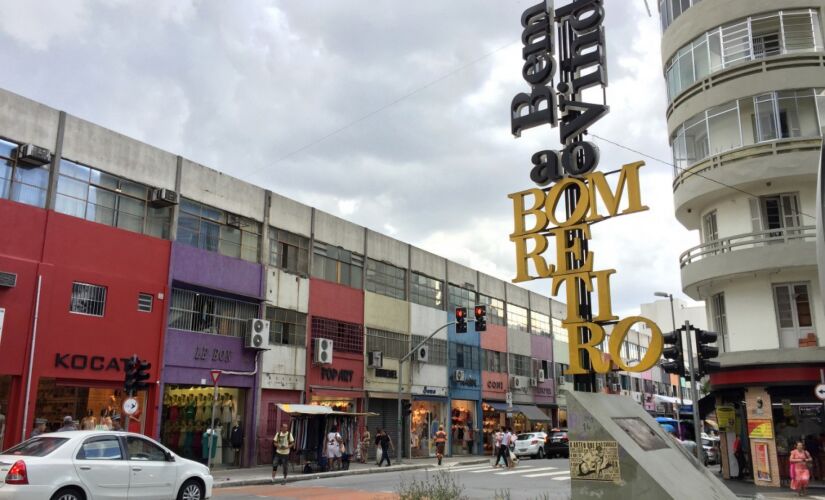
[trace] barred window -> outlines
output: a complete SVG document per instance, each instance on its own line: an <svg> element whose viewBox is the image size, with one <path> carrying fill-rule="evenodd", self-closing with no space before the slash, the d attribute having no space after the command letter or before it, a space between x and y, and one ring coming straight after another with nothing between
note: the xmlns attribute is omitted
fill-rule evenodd
<svg viewBox="0 0 825 500"><path fill-rule="evenodd" d="M486 305L487 316L487 320L489 323L503 326L506 324L505 319L505 312L504 303L502 300L485 295L479 294L478 299L478 303L481 304Z"/></svg>
<svg viewBox="0 0 825 500"><path fill-rule="evenodd" d="M304 276L308 276L309 248L309 238L283 230L271 227L269 229L269 245L270 251L269 260L269 264L294 274L298 274Z"/></svg>
<svg viewBox="0 0 825 500"><path fill-rule="evenodd" d="M452 365L457 368L473 370L481 370L480 350L479 347L455 343L449 343L450 360Z"/></svg>
<svg viewBox="0 0 825 500"><path fill-rule="evenodd" d="M270 323L270 337L269 341L271 345L289 345L301 347L305 347L306 327L306 321L307 315L297 311L274 307L266 307L266 316Z"/></svg>
<svg viewBox="0 0 825 500"><path fill-rule="evenodd" d="M528 330L528 322L527 309L525 308L508 303L507 306L507 327L517 329L527 332Z"/></svg>
<svg viewBox="0 0 825 500"><path fill-rule="evenodd" d="M312 339L323 338L333 341L334 349L337 352L343 352L357 354L363 354L364 350L364 340L363 325L345 322L319 317L312 317L311 330Z"/></svg>
<svg viewBox="0 0 825 500"><path fill-rule="evenodd" d="M103 317L104 315L107 291L106 287L102 286L77 282L73 282L70 306L70 312L80 314Z"/></svg>
<svg viewBox="0 0 825 500"><path fill-rule="evenodd" d="M405 334L371 328L367 328L366 336L367 348L367 352L380 351L385 358L390 358L399 359L405 355L410 351L410 336Z"/></svg>
<svg viewBox="0 0 825 500"><path fill-rule="evenodd" d="M477 296L476 292L453 284L448 284L449 306L449 311L454 313L456 307L465 307L468 311L472 311L475 305Z"/></svg>
<svg viewBox="0 0 825 500"><path fill-rule="evenodd" d="M259 317L259 304L220 297L183 289L173 289L169 318L169 328L201 333L215 334L236 337L244 337L247 333L249 320Z"/></svg>
<svg viewBox="0 0 825 500"><path fill-rule="evenodd" d="M532 365L532 359L528 356L510 353L510 371L511 375L530 377L534 375L531 371Z"/></svg>
<svg viewBox="0 0 825 500"><path fill-rule="evenodd" d="M530 310L530 329L531 333L539 335L545 335L549 336L551 334L550 323L550 317L544 314Z"/></svg>
<svg viewBox="0 0 825 500"><path fill-rule="evenodd" d="M138 311L143 312L152 312L153 306L153 295L145 293L139 293L138 298Z"/></svg>
<svg viewBox="0 0 825 500"><path fill-rule="evenodd" d="M444 304L443 297L443 281L415 272L411 272L411 301L417 304L438 309L443 309Z"/></svg>
<svg viewBox="0 0 825 500"><path fill-rule="evenodd" d="M492 350L482 349L482 369L487 371L499 373L506 373L507 369L506 360L506 353Z"/></svg>
<svg viewBox="0 0 825 500"><path fill-rule="evenodd" d="M182 198L180 205L177 240L185 244L231 257L240 258L252 262L259 262L261 224L251 219L232 214L216 208L190 200Z"/></svg>
<svg viewBox="0 0 825 500"><path fill-rule="evenodd" d="M447 365L448 358L447 340L431 338L424 344L429 347L428 359L428 363L431 364L445 366ZM427 337L418 335L412 335L411 340L411 349L423 341Z"/></svg>
<svg viewBox="0 0 825 500"><path fill-rule="evenodd" d="M312 276L336 283L359 289L363 288L362 277L364 259L361 255L344 249L316 241L313 250Z"/></svg>
<svg viewBox="0 0 825 500"><path fill-rule="evenodd" d="M371 259L367 259L366 288L368 291L402 300L406 300L406 270L389 264Z"/></svg>

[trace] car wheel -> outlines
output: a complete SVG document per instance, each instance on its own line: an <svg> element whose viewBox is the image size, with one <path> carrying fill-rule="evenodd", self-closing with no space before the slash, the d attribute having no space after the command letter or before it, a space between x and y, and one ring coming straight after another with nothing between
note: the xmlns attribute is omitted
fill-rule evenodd
<svg viewBox="0 0 825 500"><path fill-rule="evenodd" d="M82 490L74 487L68 487L60 490L55 493L51 498L51 500L85 500L86 497Z"/></svg>
<svg viewBox="0 0 825 500"><path fill-rule="evenodd" d="M545 456L543 448L539 448L536 458L538 459L542 459L546 457Z"/></svg>
<svg viewBox="0 0 825 500"><path fill-rule="evenodd" d="M204 489L201 483L193 479L188 479L182 486L178 494L178 500L203 500L204 496Z"/></svg>

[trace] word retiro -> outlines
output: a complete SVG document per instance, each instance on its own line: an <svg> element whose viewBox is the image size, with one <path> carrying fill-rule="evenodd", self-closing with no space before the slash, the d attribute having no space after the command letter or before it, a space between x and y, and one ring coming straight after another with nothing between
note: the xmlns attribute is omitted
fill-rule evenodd
<svg viewBox="0 0 825 500"><path fill-rule="evenodd" d="M641 161L622 166L615 190L611 190L604 173L594 171L581 179L570 177L561 179L546 191L535 188L509 195L514 204L514 232L509 236L516 246L517 275L513 282L520 282L543 278L552 278L552 294L557 295L562 284L566 287L567 317L563 324L568 331L570 355L570 367L564 374L584 374L589 372L582 365L579 351L587 350L594 372L605 373L611 369L611 360L605 359L597 346L606 338L603 323L620 319L612 313L609 277L615 273L615 269L593 270L595 256L592 251L583 252L582 239L590 239L590 224L615 216L639 212L649 209L640 202L639 169L645 164ZM621 370L640 372L653 367L660 359L663 343L660 329L654 322L644 317L635 316L622 319L613 327L608 348L613 363ZM631 327L637 323L645 323L653 333L646 355L634 366L627 365L621 358L621 346ZM583 318L579 307L582 284L588 292L596 291L598 299L598 313L589 321ZM576 186L580 197L570 216L560 220L557 216L558 205L564 198L563 193L571 186ZM555 264L548 263L543 255L549 248L548 237L555 237ZM587 343L582 343L578 333L580 329L588 330L591 334ZM627 207L620 212L619 208L625 188L627 191ZM529 275L530 261L536 269L536 276ZM571 264L575 260L583 263L575 269ZM532 227L527 227L527 217L534 220ZM600 212L599 198L607 212ZM526 201L530 196L533 200L529 207ZM528 242L532 243L533 249L528 251Z"/></svg>

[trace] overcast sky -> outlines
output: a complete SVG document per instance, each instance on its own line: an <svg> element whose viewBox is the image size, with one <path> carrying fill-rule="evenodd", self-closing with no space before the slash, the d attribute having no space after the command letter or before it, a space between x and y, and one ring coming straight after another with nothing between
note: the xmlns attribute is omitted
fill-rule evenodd
<svg viewBox="0 0 825 500"><path fill-rule="evenodd" d="M515 138L510 134L509 107L513 95L529 88L521 78L520 14L535 1L474 0L360 1L355 0L235 1L186 1L0 0L0 86L12 91L387 234L505 280L515 276L510 193L530 188L529 157L537 150L558 147L558 130L543 126ZM612 284L614 309L628 315L659 290L681 294L678 255L698 242L698 235L683 228L673 217L672 168L652 160L642 170L642 199L652 210L600 223L592 228L595 269L617 268ZM606 1L610 114L590 131L661 159L669 159L657 16L648 17L643 0ZM597 140L601 150L601 170L608 171L643 157ZM549 296L549 279L526 285Z"/></svg>

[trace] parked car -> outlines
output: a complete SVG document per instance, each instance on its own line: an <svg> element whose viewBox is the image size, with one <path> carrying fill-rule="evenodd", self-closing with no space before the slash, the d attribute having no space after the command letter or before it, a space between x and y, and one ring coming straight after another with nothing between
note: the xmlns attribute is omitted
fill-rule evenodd
<svg viewBox="0 0 825 500"><path fill-rule="evenodd" d="M525 456L529 456L533 458L544 458L545 454L544 446L547 436L546 432L539 431L534 432L518 434L515 441L515 445L514 454L519 457Z"/></svg>
<svg viewBox="0 0 825 500"><path fill-rule="evenodd" d="M0 500L14 499L37 500L107 500L117 498L200 500L211 497L213 479L206 465L182 458L146 436L124 432L94 431L70 431L40 435L0 453Z"/></svg>
<svg viewBox="0 0 825 500"><path fill-rule="evenodd" d="M705 465L712 464L720 464L719 449L719 438L707 437L702 436L702 444L704 452L704 459Z"/></svg>
<svg viewBox="0 0 825 500"><path fill-rule="evenodd" d="M569 441L567 429L559 429L553 431L547 438L545 446L545 455L550 458L557 456L569 457Z"/></svg>

